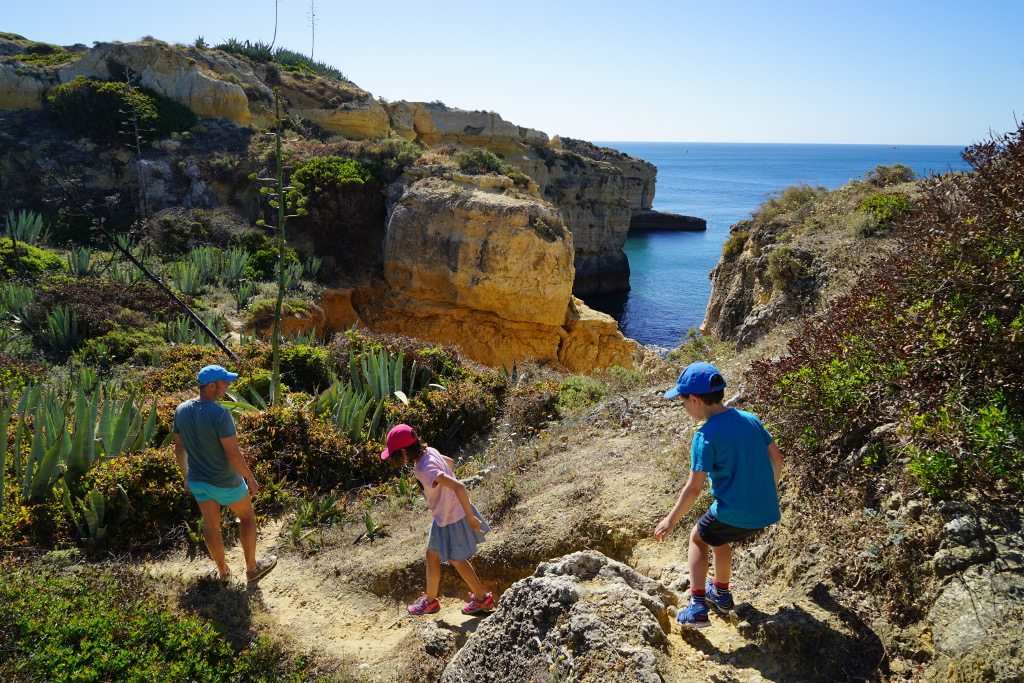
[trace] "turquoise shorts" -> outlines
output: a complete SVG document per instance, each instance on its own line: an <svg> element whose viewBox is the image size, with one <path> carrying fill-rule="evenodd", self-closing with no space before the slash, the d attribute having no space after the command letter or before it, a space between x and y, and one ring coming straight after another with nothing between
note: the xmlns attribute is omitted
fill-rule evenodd
<svg viewBox="0 0 1024 683"><path fill-rule="evenodd" d="M189 481L188 488L198 502L204 502L213 500L224 506L230 505L244 498L248 493L248 487L244 481L236 487L219 487L205 482Z"/></svg>

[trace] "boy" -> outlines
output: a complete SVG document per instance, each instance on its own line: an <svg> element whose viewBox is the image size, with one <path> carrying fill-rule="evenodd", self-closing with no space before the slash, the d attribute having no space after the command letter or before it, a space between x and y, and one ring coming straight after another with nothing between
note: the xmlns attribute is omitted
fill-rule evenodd
<svg viewBox="0 0 1024 683"><path fill-rule="evenodd" d="M758 418L750 413L726 407L722 404L726 382L717 368L707 362L698 362L685 367L674 388L665 393L666 400L680 397L685 411L693 418L705 422L694 435L691 446L691 472L673 509L656 527L654 534L657 539L664 539L688 512L702 491L706 479L710 479L713 502L709 510L696 524L690 534L688 553L691 593L687 607L677 612L676 619L683 627L702 628L709 626L707 602L722 611L732 609L734 602L729 590L732 556L730 544L747 538L780 520L777 486L783 462L782 454ZM715 579L707 579L707 551L712 547Z"/></svg>

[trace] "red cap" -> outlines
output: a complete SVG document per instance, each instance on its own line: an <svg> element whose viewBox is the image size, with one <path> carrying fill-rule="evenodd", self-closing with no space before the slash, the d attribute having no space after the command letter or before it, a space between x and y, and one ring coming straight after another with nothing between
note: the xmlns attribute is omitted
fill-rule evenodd
<svg viewBox="0 0 1024 683"><path fill-rule="evenodd" d="M387 460L393 452L408 447L417 441L417 437L412 427L406 424L398 424L391 428L388 433L386 439L386 448L381 452L381 460Z"/></svg>

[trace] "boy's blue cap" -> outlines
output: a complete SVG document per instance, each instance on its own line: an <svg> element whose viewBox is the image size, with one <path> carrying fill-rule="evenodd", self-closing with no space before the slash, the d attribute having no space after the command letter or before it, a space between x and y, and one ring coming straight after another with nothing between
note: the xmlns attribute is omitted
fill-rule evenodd
<svg viewBox="0 0 1024 683"><path fill-rule="evenodd" d="M680 395L699 394L707 394L726 388L726 383L723 375L716 367L706 362L695 362L686 367L679 377L675 386L664 394L664 399L672 399ZM713 383L712 380L717 377Z"/></svg>
<svg viewBox="0 0 1024 683"><path fill-rule="evenodd" d="M220 365L207 365L199 371L197 377L199 386L203 386L210 383L222 380L228 382L232 382L238 379L239 375L228 371Z"/></svg>

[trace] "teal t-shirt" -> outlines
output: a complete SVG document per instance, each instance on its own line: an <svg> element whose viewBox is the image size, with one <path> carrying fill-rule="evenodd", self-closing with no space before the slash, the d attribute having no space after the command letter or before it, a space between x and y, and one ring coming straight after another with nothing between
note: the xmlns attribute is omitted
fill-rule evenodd
<svg viewBox="0 0 1024 683"><path fill-rule="evenodd" d="M766 447L774 441L758 418L751 413L734 409L728 409L710 417L694 435L691 447L691 470L707 472L711 485L711 493L714 501L709 511L721 522L738 528L759 529L778 522L781 516L773 469Z"/></svg>
<svg viewBox="0 0 1024 683"><path fill-rule="evenodd" d="M212 401L201 401L194 398L181 403L175 411L173 431L181 436L187 455L189 481L204 482L215 486L229 488L238 486L244 481L243 477L230 466L222 445L219 439L236 435L236 431L231 414L227 409Z"/></svg>

